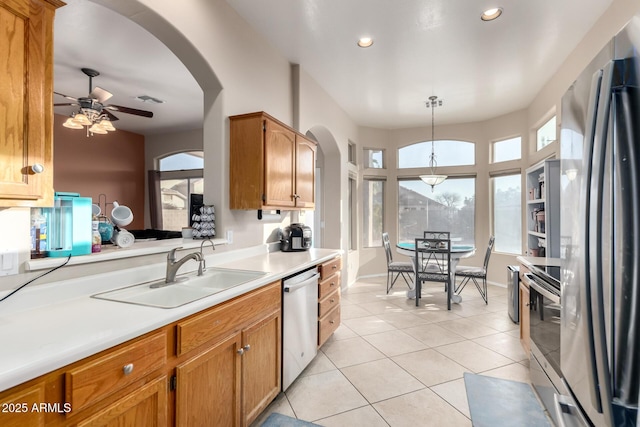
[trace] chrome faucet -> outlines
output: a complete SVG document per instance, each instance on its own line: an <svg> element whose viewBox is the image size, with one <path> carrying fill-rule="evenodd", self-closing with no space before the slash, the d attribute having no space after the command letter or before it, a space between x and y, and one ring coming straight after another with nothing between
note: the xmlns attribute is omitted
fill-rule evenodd
<svg viewBox="0 0 640 427"><path fill-rule="evenodd" d="M214 252L215 250L215 246L212 240L208 239L206 239L202 241L200 248L200 252L201 260L200 265L201 263L202 272L206 271L206 262L203 253L203 248L205 244L207 241L211 243L212 249Z"/></svg>
<svg viewBox="0 0 640 427"><path fill-rule="evenodd" d="M176 282L176 275L180 267L185 263L191 259L195 260L199 263L198 272L198 276L201 276L203 273L203 258L201 252L196 252L190 253L186 255L179 260L176 260L176 256L175 254L176 250L183 248L179 247L170 250L167 256L166 276L165 283L167 284L171 284Z"/></svg>

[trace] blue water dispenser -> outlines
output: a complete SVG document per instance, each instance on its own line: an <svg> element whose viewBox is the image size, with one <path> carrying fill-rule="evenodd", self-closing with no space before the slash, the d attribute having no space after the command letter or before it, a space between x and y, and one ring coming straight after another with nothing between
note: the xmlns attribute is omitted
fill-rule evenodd
<svg viewBox="0 0 640 427"><path fill-rule="evenodd" d="M49 257L60 257L90 254L92 242L92 199L87 197L81 197L78 193L56 192L54 198L54 207L44 209L49 228L48 245Z"/></svg>

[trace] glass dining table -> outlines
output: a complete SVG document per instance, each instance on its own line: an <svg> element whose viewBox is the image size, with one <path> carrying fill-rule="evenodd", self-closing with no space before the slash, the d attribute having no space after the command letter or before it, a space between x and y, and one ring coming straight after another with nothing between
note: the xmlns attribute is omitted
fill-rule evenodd
<svg viewBox="0 0 640 427"><path fill-rule="evenodd" d="M472 245L451 244L451 282L447 288L449 307L451 302L456 303L460 303L462 300L462 296L454 294L455 284L455 270L460 259L470 257L476 252L476 247ZM409 242L399 242L396 246L396 250L399 254L415 258L415 241ZM407 291L407 298L411 299L415 299L415 294L416 284L414 283L414 288Z"/></svg>

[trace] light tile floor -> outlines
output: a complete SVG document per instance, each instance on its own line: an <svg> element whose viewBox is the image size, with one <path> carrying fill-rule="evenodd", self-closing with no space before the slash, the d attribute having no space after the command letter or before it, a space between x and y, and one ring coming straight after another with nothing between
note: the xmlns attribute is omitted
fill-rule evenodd
<svg viewBox="0 0 640 427"><path fill-rule="evenodd" d="M399 280L390 294L386 294L386 276L360 280L343 293L341 304L342 324L307 368L285 393L281 393L252 426L260 426L270 413L276 412L324 426L471 426L463 376L464 371L529 383L528 358L520 346L518 325L512 322L507 313L507 288L489 285L489 304L485 305L475 287L467 286L462 293L463 302L453 305L451 311L446 310L446 295L441 284L424 284L420 308L415 306L415 300L406 300L406 284Z"/></svg>

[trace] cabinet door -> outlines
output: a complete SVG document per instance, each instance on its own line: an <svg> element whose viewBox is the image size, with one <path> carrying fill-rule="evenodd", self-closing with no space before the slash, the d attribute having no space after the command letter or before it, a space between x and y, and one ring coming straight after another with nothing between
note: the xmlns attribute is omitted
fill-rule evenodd
<svg viewBox="0 0 640 427"><path fill-rule="evenodd" d="M295 140L296 136L294 132L279 124L270 120L266 120L265 141L264 153L265 157L265 196L264 205L278 207L291 207L295 206L295 201L294 197L295 185L294 179L295 173Z"/></svg>
<svg viewBox="0 0 640 427"><path fill-rule="evenodd" d="M0 144L1 149L0 160L0 206L32 205L39 199L48 198L37 202L42 205L51 203L53 198L51 157L52 151L52 122L53 116L52 93L52 27L54 8L47 2L35 0L0 0L0 76ZM30 167L35 164L41 164L45 171L35 175Z"/></svg>
<svg viewBox="0 0 640 427"><path fill-rule="evenodd" d="M281 388L281 312L279 310L253 324L242 332L242 340L244 352L242 359L242 383L243 405L243 418L245 426L249 426L277 395Z"/></svg>
<svg viewBox="0 0 640 427"><path fill-rule="evenodd" d="M528 355L530 351L530 292L528 288L521 282L519 286L520 298L520 340L524 350Z"/></svg>
<svg viewBox="0 0 640 427"><path fill-rule="evenodd" d="M10 395L0 399L0 419L2 426L6 427L39 426L45 426L44 412L32 411L33 405L38 405L45 402L44 383L42 383Z"/></svg>
<svg viewBox="0 0 640 427"><path fill-rule="evenodd" d="M166 376L162 376L140 388L89 418L77 424L78 427L103 427L136 426L162 427L167 426L167 401L168 397L167 384L168 380Z"/></svg>
<svg viewBox="0 0 640 427"><path fill-rule="evenodd" d="M316 156L316 144L298 135L296 135L296 185L295 192L296 206L302 208L314 208L315 204L315 178Z"/></svg>
<svg viewBox="0 0 640 427"><path fill-rule="evenodd" d="M214 426L219 427L240 425L240 405L241 357L238 352L241 347L241 334L239 333L226 339L180 365L176 369L177 382L176 389L176 423L177 427L192 426L196 427L205 426Z"/></svg>

